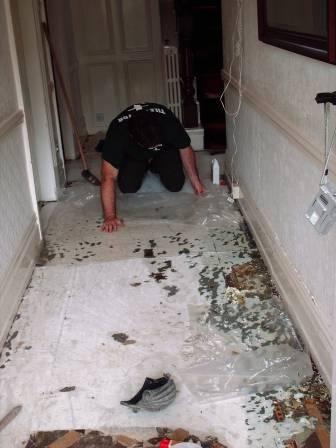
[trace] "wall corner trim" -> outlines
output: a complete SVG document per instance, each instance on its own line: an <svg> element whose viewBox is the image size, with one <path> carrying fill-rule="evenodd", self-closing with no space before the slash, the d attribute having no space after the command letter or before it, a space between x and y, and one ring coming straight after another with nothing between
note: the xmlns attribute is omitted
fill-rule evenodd
<svg viewBox="0 0 336 448"><path fill-rule="evenodd" d="M286 307L315 362L316 362L321 373L330 389L332 382L332 360L333 352L332 337L323 321L323 319L304 285L293 269L287 256L277 241L273 232L268 223L245 187L240 181L244 199L239 200L239 205L244 217L247 222L265 262L268 267L281 295Z"/></svg>
<svg viewBox="0 0 336 448"><path fill-rule="evenodd" d="M31 278L35 265L36 260L40 250L41 244L40 231L36 217L34 216L10 264L5 274L0 280L0 351L3 345L25 290Z"/></svg>
<svg viewBox="0 0 336 448"><path fill-rule="evenodd" d="M261 96L247 88L246 86L242 86L242 95L252 106L256 110L268 118L289 140L293 142L296 148L301 151L313 161L317 167L321 169L321 173L324 163L324 153L316 146L310 142L304 137L299 129L291 123L271 105L264 100ZM336 176L336 162L335 158L331 158L329 168L329 172ZM231 88L238 93L239 85L238 81L235 77L231 76ZM223 69L222 74L225 80L229 81L230 75L227 70Z"/></svg>

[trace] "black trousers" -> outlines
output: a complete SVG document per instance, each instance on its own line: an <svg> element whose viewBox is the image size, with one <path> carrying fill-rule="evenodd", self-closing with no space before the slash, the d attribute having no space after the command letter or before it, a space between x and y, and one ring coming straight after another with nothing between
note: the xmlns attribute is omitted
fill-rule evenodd
<svg viewBox="0 0 336 448"><path fill-rule="evenodd" d="M184 184L185 178L183 167L179 151L168 150L157 153L150 162L131 158L125 159L120 167L118 175L118 183L120 190L124 193L136 193L140 188L147 171L149 169L154 173L158 174L162 183L166 189L172 192L177 192L181 190Z"/></svg>

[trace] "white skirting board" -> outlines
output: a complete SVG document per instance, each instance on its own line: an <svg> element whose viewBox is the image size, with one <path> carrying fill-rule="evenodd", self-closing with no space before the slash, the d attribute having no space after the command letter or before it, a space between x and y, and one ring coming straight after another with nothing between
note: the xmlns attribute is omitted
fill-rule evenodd
<svg viewBox="0 0 336 448"><path fill-rule="evenodd" d="M0 350L2 348L11 325L25 290L31 278L34 269L37 256L38 256L41 244L39 229L36 218L34 218L29 226L15 255L11 264L8 268L7 273L0 283Z"/></svg>
<svg viewBox="0 0 336 448"><path fill-rule="evenodd" d="M279 244L269 224L260 211L244 186L240 184L243 194L243 199L239 200L240 208L246 220L265 262L268 267L282 297L289 313L305 343L307 349L311 354L325 380L328 387L330 388L332 383L332 336L328 332L326 327L320 314L307 290L302 282L298 277L287 256Z"/></svg>

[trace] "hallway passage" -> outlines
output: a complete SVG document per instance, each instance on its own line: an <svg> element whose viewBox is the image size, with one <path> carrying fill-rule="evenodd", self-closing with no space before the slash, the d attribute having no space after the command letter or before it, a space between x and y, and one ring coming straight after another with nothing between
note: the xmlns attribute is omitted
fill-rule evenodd
<svg viewBox="0 0 336 448"><path fill-rule="evenodd" d="M0 416L19 403L24 407L17 418L0 433L0 446L6 448L24 447L31 433L38 431L81 429L103 430L108 433L118 430L133 435L144 430L156 434L155 427L184 428L190 432L216 436L227 447L254 448L285 446L283 442L298 433L302 440L313 432L317 423L304 406L307 398L315 399L328 427L329 399L328 392L318 374L313 372L309 357L302 350L300 341L238 209L227 201L227 188L206 183L209 192L202 198L196 198L187 184L179 194L165 193L152 174L139 194L118 196L119 213L126 225L117 233L105 234L100 231L102 220L98 189L76 178L65 192L63 200L54 207L47 226L43 253L12 327L0 359ZM177 383L178 394L174 403L160 413L134 412L118 403L132 397L141 386L146 376L158 377L169 372ZM240 382L242 371L233 363L231 384L221 368L237 356L246 375ZM210 157L202 153L199 158L203 179L210 179ZM284 419L278 422L274 415L275 402L281 403ZM258 364L264 373L256 371Z"/></svg>

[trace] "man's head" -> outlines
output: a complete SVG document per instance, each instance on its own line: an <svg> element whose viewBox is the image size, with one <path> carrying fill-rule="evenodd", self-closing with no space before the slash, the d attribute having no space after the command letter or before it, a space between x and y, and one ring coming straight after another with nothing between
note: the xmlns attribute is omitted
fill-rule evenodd
<svg viewBox="0 0 336 448"><path fill-rule="evenodd" d="M157 119L156 114L144 110L140 110L136 111L128 121L128 127L129 133L131 137L140 147L148 149L153 148L158 145L162 142L162 138L160 124Z"/></svg>

